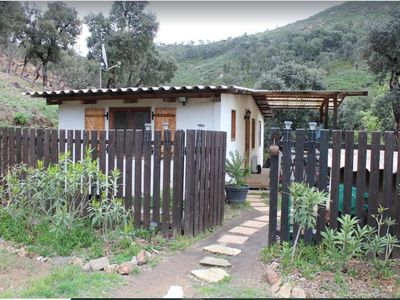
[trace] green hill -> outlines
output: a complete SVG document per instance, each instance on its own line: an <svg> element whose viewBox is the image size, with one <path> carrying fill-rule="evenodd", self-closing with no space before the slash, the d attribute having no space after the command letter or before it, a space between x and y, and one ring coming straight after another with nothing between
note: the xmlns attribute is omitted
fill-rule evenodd
<svg viewBox="0 0 400 300"><path fill-rule="evenodd" d="M298 21L274 30L252 35L245 35L216 42L199 45L166 45L160 46L161 51L172 54L178 62L178 69L171 83L176 85L189 84L233 84L253 87L263 74L267 73L281 63L286 62L293 62L326 71L325 81L327 89L361 89L370 88L375 89L374 79L367 70L361 57L360 51L369 26L378 22L383 23L390 19L390 12L400 8L400 2L347 2L328 9L304 20Z"/></svg>
<svg viewBox="0 0 400 300"><path fill-rule="evenodd" d="M34 86L29 82L16 75L0 72L0 126L16 125L20 125L34 127L54 127L57 125L58 111L57 106L47 106L45 100L41 98L37 99L22 95L23 92L34 90L40 90L41 86Z"/></svg>

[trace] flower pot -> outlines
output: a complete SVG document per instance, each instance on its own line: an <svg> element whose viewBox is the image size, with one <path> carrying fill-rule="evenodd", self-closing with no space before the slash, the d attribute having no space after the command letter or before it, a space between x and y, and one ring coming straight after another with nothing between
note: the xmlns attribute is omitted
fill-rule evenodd
<svg viewBox="0 0 400 300"><path fill-rule="evenodd" d="M225 187L228 203L244 203L246 199L248 191L248 185L238 187L234 185L226 185Z"/></svg>

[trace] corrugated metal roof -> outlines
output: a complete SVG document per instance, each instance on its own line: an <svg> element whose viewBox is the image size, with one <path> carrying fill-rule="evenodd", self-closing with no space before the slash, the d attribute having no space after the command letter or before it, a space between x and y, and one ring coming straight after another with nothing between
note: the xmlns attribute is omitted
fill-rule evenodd
<svg viewBox="0 0 400 300"><path fill-rule="evenodd" d="M220 85L215 86L211 85L196 85L192 86L170 86L148 87L139 87L117 88L112 88L100 89L96 88L86 89L55 90L51 91L45 91L27 92L23 95L28 95L34 97L43 97L52 96L69 95L92 94L101 94L124 93L135 93L158 92L170 91L185 92L208 91L229 92L234 93L251 94L258 91L258 90L251 89L243 87L231 85L230 86Z"/></svg>

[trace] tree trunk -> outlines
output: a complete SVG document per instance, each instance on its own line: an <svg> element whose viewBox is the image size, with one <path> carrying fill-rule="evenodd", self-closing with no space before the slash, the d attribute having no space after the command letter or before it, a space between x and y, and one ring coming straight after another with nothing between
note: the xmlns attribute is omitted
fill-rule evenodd
<svg viewBox="0 0 400 300"><path fill-rule="evenodd" d="M23 76L28 62L29 60L28 55L25 55L23 66L21 73L21 76Z"/></svg>
<svg viewBox="0 0 400 300"><path fill-rule="evenodd" d="M48 63L49 62L45 61L44 60L42 68L43 82L43 87L46 87L48 83Z"/></svg>
<svg viewBox="0 0 400 300"><path fill-rule="evenodd" d="M40 64L37 68L35 72L36 73L36 77L33 82L33 84L34 86L37 80L40 76L40 72L39 74L41 67L42 69L42 64Z"/></svg>

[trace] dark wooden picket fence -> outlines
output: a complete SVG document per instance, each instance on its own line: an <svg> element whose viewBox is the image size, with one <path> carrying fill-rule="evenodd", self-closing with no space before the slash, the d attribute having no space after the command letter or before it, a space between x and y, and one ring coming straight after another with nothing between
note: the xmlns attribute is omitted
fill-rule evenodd
<svg viewBox="0 0 400 300"><path fill-rule="evenodd" d="M280 241L293 240L298 228L295 224L291 224L290 215L290 202L289 187L292 181L303 182L320 190L330 192L330 198L329 209L322 206L318 208L318 214L316 230L305 232L302 236L306 243L321 242L321 232L327 226L334 229L339 228L337 219L340 214L353 214L359 219L360 225L369 224L376 227L376 223L372 216L377 213L379 205L385 208L384 216L390 216L398 222L392 229L394 234L400 239L400 201L397 187L400 182L400 177L397 171L400 167L400 161L398 149L398 141L393 132L374 132L369 136L364 130L359 132L334 130L321 130L318 140L315 131L300 129L294 131L290 129L279 130L273 128L272 137L274 144L271 148L270 187L270 209L269 244L274 243L279 236ZM353 209L351 199L355 192L356 203ZM340 193L343 197L343 204L339 206L339 199ZM278 207L278 199L281 194L280 207ZM342 183L343 194L339 191ZM282 214L279 219L278 210Z"/></svg>
<svg viewBox="0 0 400 300"><path fill-rule="evenodd" d="M0 128L0 176L4 176L10 167L23 163L35 168L38 160L42 160L45 167L58 161L59 155L68 151L75 162L82 159L87 145L96 150L91 152L92 158L98 160L100 170L106 174L115 168L119 169L122 175L118 181L118 196L123 198L126 208L131 209L135 226L148 228L151 222L155 222L166 237L177 234L196 235L213 226L222 224L224 209L224 200L226 136L225 132L194 130L178 130L173 133L166 129L162 137L161 131L154 131L153 136L151 131L134 130L124 130L94 131L16 128L9 128ZM174 139L170 138L174 133Z"/></svg>

